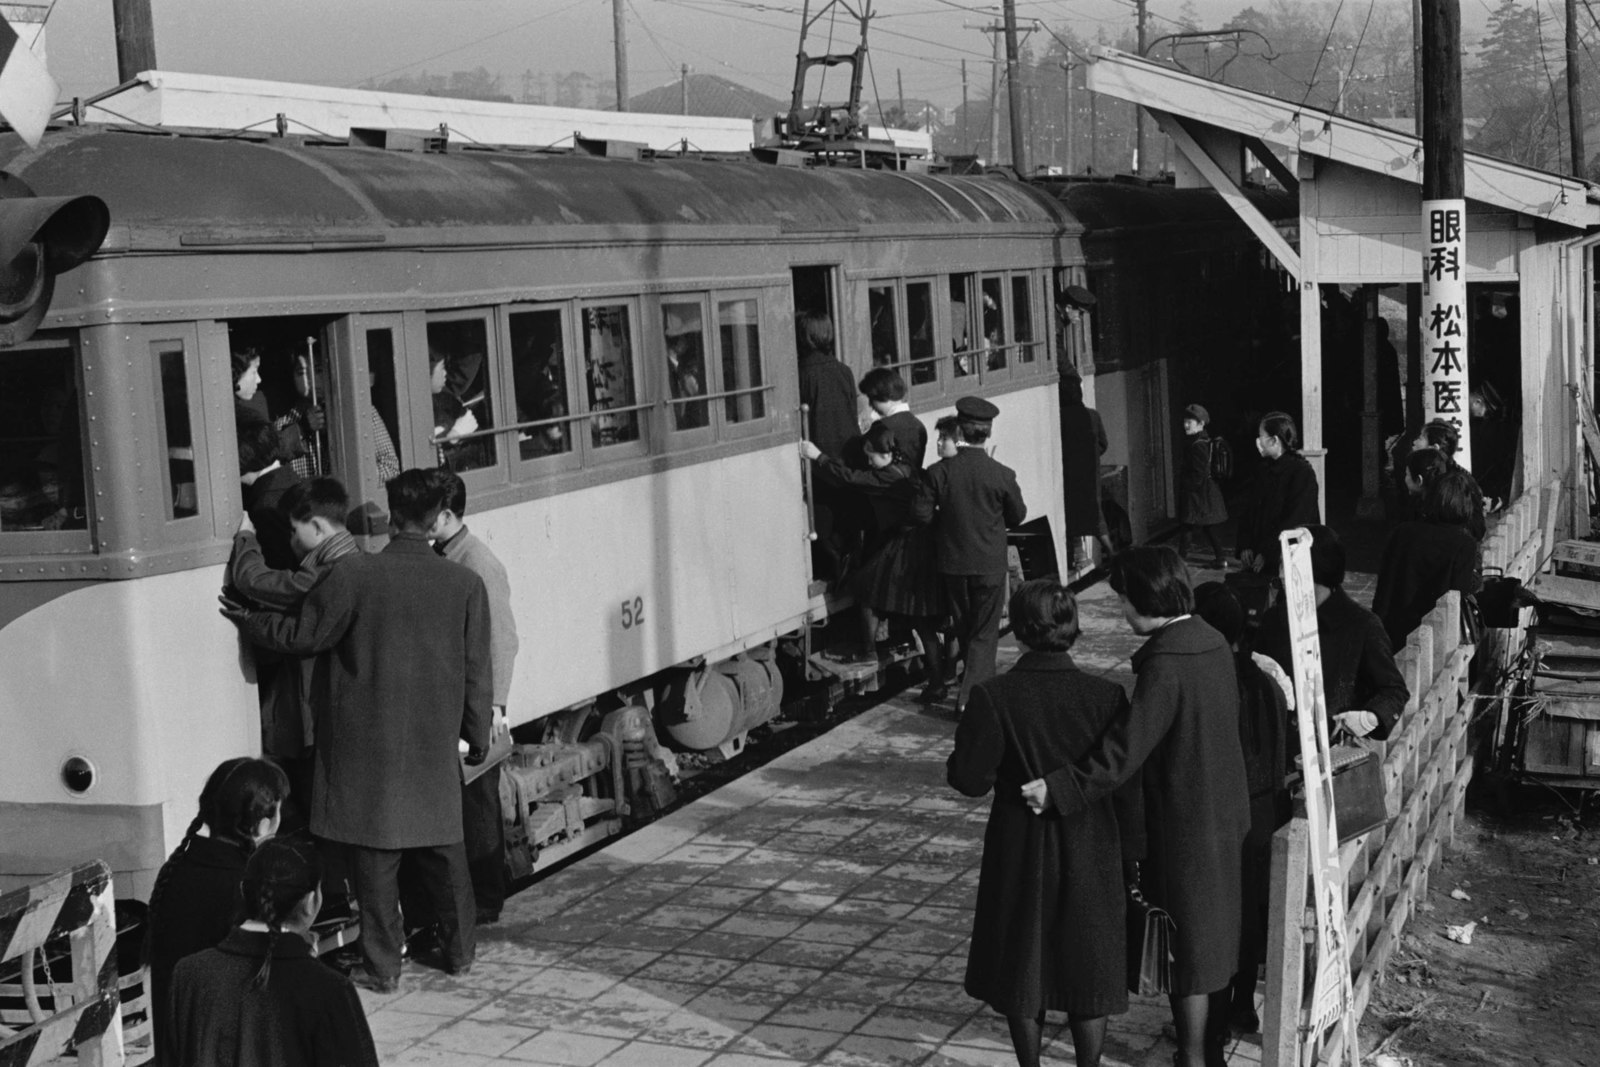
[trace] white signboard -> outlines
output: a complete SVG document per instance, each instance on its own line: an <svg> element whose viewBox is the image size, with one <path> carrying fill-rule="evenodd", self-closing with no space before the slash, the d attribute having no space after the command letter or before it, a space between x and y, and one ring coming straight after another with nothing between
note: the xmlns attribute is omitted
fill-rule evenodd
<svg viewBox="0 0 1600 1067"><path fill-rule="evenodd" d="M1346 917L1344 893L1341 885L1326 706L1320 650L1316 598L1310 563L1311 534L1305 528L1280 533L1284 573L1284 599L1288 617L1299 738L1303 770L1316 926L1314 931L1315 963L1312 1003L1305 1024L1311 1034L1319 1035L1336 1022L1344 1027L1344 1053L1352 1065L1359 1065L1360 1057L1353 1007L1353 993L1345 933Z"/></svg>
<svg viewBox="0 0 1600 1067"><path fill-rule="evenodd" d="M1424 377L1423 411L1425 420L1442 419L1455 427L1460 435L1460 446L1455 458L1464 467L1471 469L1470 436L1468 429L1469 396L1468 363L1468 313L1466 267L1466 201L1461 199L1425 200L1422 205L1423 265L1421 334Z"/></svg>

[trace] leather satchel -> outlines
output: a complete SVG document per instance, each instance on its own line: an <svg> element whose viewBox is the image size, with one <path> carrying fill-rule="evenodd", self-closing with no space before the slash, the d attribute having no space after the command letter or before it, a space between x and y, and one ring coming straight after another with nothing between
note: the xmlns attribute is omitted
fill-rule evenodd
<svg viewBox="0 0 1600 1067"><path fill-rule="evenodd" d="M1381 762L1378 752L1354 745L1341 744L1331 747L1330 755L1338 839L1341 844L1386 824L1390 818Z"/></svg>
<svg viewBox="0 0 1600 1067"><path fill-rule="evenodd" d="M1135 883L1128 886L1127 925L1128 985L1130 991L1142 997L1169 994L1172 988L1173 963L1172 942L1175 926L1168 912L1149 903Z"/></svg>

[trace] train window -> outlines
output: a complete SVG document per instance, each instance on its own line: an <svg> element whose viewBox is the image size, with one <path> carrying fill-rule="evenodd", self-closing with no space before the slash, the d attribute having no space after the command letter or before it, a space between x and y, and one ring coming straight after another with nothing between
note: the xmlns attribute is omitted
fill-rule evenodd
<svg viewBox="0 0 1600 1067"><path fill-rule="evenodd" d="M976 296L976 278L969 274L956 274L949 277L950 291L952 362L953 373L956 378L972 376L977 372L977 354L974 349L974 339L977 333L974 328L973 307Z"/></svg>
<svg viewBox="0 0 1600 1067"><path fill-rule="evenodd" d="M367 406L368 420L373 433L377 479L380 487L399 474L402 466L396 447L398 420L397 368L395 364L395 345L393 329L385 327L365 331L370 387L370 402Z"/></svg>
<svg viewBox="0 0 1600 1067"><path fill-rule="evenodd" d="M895 287L891 284L868 286L868 306L872 360L873 367L886 367L897 368L902 366L896 317Z"/></svg>
<svg viewBox="0 0 1600 1067"><path fill-rule="evenodd" d="M907 282L905 289L908 342L909 383L912 387L934 384L938 381L937 352L934 334L935 311L933 286L931 282Z"/></svg>
<svg viewBox="0 0 1600 1067"><path fill-rule="evenodd" d="M476 315L469 318L434 320L427 323L427 333L434 418L434 441L439 450L440 462L459 472L491 467L497 463L496 436L489 432L494 427L487 319Z"/></svg>
<svg viewBox="0 0 1600 1067"><path fill-rule="evenodd" d="M1008 361L1008 339L1006 335L1003 310L1004 294L1003 279L997 276L987 276L982 279L981 296L982 330L986 355L985 370L992 371L1006 368Z"/></svg>
<svg viewBox="0 0 1600 1067"><path fill-rule="evenodd" d="M1032 291L1032 279L1030 275L1020 274L1012 277L1012 334L1017 347L1019 363L1033 363L1037 360L1038 346L1035 338Z"/></svg>
<svg viewBox="0 0 1600 1067"><path fill-rule="evenodd" d="M721 390L724 395L724 419L731 424L743 423L766 418L767 410L761 356L758 302L753 298L718 301L718 321L722 379Z"/></svg>
<svg viewBox="0 0 1600 1067"><path fill-rule="evenodd" d="M582 332L587 403L590 416L590 436L593 447L600 448L641 440L640 413L644 406L639 403L629 305L618 304L583 307L582 312Z"/></svg>
<svg viewBox="0 0 1600 1067"><path fill-rule="evenodd" d="M513 365L513 386L519 455L523 461L570 453L573 447L571 428L572 417L568 396L566 346L562 312L556 308L512 312L508 318Z"/></svg>
<svg viewBox="0 0 1600 1067"><path fill-rule="evenodd" d="M662 303L663 333L666 353L672 429L678 431L704 429L710 426L709 402L703 398L707 392L706 333L703 305L699 301Z"/></svg>
<svg viewBox="0 0 1600 1067"><path fill-rule="evenodd" d="M76 354L70 343L51 343L45 346L18 347L0 354L0 534L27 531L86 530L87 526L81 400L76 378Z"/></svg>
<svg viewBox="0 0 1600 1067"><path fill-rule="evenodd" d="M195 464L195 451L192 433L191 402L184 347L180 341L157 341L150 345L155 362L160 399L161 420L159 445L167 460L163 470L168 517L175 520L195 516L198 512Z"/></svg>

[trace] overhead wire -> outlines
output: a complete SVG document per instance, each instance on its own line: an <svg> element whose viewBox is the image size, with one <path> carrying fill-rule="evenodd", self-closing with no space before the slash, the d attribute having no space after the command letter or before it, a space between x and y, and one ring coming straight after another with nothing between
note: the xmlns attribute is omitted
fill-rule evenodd
<svg viewBox="0 0 1600 1067"><path fill-rule="evenodd" d="M557 10L545 13L516 24L420 59L414 60L379 73L364 77L353 82L347 83L347 87L354 87L366 82L371 82L466 49L545 20L564 14L585 4L588 0L574 0L576 1Z"/></svg>

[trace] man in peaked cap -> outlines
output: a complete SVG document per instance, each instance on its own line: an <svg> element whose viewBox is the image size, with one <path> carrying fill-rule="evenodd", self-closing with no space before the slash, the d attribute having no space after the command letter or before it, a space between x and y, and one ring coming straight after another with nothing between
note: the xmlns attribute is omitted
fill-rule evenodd
<svg viewBox="0 0 1600 1067"><path fill-rule="evenodd" d="M919 520L936 522L934 537L941 576L965 667L955 703L960 714L974 685L995 675L999 625L1007 574L1007 528L1022 523L1027 510L1014 471L993 459L984 448L999 408L981 397L963 397L957 401L957 453L929 467L916 501ZM944 697L942 678L930 678L922 699L933 702Z"/></svg>

